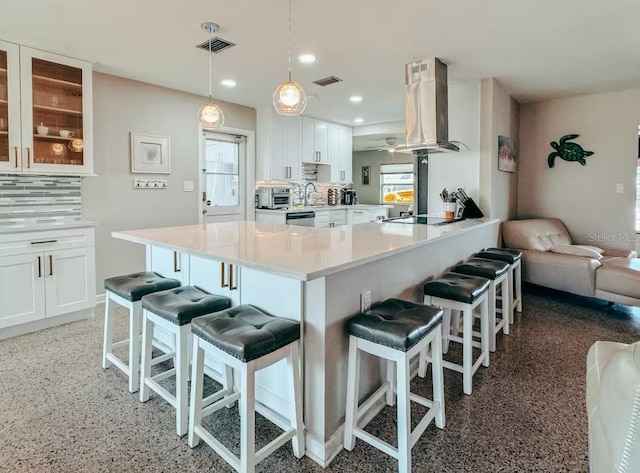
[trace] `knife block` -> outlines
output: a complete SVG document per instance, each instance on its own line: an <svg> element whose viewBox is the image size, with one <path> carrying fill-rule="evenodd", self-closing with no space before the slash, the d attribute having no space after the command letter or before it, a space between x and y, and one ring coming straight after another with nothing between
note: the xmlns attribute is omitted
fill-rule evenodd
<svg viewBox="0 0 640 473"><path fill-rule="evenodd" d="M469 198L462 203L464 207L462 215L462 218L480 218L484 216L484 215L472 198Z"/></svg>

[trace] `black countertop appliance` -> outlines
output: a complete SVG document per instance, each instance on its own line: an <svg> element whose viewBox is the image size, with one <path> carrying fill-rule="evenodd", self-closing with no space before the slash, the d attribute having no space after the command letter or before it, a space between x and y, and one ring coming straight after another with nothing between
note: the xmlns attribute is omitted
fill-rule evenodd
<svg viewBox="0 0 640 473"><path fill-rule="evenodd" d="M355 190L351 189L342 189L342 193L341 200L342 205L354 205L357 203L356 192Z"/></svg>

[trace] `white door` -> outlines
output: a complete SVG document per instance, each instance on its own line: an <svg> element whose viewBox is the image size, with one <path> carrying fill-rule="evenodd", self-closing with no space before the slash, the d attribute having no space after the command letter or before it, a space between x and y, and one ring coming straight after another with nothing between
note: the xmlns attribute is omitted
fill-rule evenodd
<svg viewBox="0 0 640 473"><path fill-rule="evenodd" d="M95 306L95 262L94 247L81 248L48 252L44 254L45 258L46 316L50 317L88 308Z"/></svg>
<svg viewBox="0 0 640 473"><path fill-rule="evenodd" d="M20 170L22 157L20 111L20 92L19 47L14 44L0 41L0 170Z"/></svg>
<svg viewBox="0 0 640 473"><path fill-rule="evenodd" d="M40 253L4 257L0 257L0 329L44 318L45 314L44 255Z"/></svg>
<svg viewBox="0 0 640 473"><path fill-rule="evenodd" d="M244 137L217 133L204 133L203 197L203 212L205 219L205 224L211 218L221 221L245 220L245 201L246 153L246 141Z"/></svg>

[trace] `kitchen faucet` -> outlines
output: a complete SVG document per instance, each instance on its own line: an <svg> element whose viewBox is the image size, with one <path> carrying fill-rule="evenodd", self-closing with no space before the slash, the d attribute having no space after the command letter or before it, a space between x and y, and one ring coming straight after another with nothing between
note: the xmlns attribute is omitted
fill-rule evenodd
<svg viewBox="0 0 640 473"><path fill-rule="evenodd" d="M303 204L306 208L307 204L308 193L307 189L310 184L313 188L314 193L317 190L315 184L312 182L308 182L305 187L304 190L304 204Z"/></svg>

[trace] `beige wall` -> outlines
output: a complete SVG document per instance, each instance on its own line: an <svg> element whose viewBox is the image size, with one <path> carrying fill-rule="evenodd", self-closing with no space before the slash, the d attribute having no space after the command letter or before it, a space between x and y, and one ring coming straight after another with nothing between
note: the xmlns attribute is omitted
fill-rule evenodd
<svg viewBox="0 0 640 473"><path fill-rule="evenodd" d="M638 147L638 126L640 122L640 90L575 97L522 106L520 133L520 158L518 217L555 217L562 218L576 242L631 249L635 247L634 227L636 194L635 182ZM547 166L547 157L553 150L549 143L567 134L580 134L576 141L586 150L594 151L594 155L586 158L587 166L556 159L554 169ZM624 185L624 194L616 194L615 187L618 182ZM602 236L606 241L593 242L593 236Z"/></svg>
<svg viewBox="0 0 640 473"><path fill-rule="evenodd" d="M518 175L520 166L517 173L510 173L498 170L498 136L506 136L514 140L518 138L520 114L519 104L511 97L495 78L482 79L481 94L480 169L480 191L479 206L486 215L504 220L515 218L517 214L518 184Z"/></svg>
<svg viewBox="0 0 640 473"><path fill-rule="evenodd" d="M112 231L198 223L198 192L183 192L183 180L193 181L197 189L199 174L199 131L195 114L205 99L198 96L104 74L94 73L94 149L96 177L85 178L83 184L84 218L99 221L96 233L97 293L104 293L102 282L106 277L144 270L145 254L142 246L117 240L110 236ZM129 132L170 136L171 175L135 175L147 178L166 178L169 187L165 190L134 190L132 186L134 175L130 173ZM225 126L255 131L256 114L254 109L220 101L226 117Z"/></svg>

